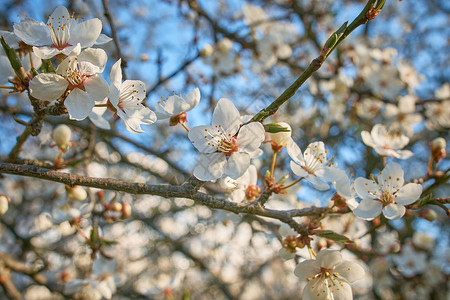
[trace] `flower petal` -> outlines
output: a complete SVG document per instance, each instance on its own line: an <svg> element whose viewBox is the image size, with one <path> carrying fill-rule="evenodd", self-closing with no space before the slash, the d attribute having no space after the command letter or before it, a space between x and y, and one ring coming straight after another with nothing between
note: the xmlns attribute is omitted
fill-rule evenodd
<svg viewBox="0 0 450 300"><path fill-rule="evenodd" d="M328 190L330 188L329 184L325 182L321 179L318 177L314 175L309 174L304 178L308 181L314 186L317 190L322 191Z"/></svg>
<svg viewBox="0 0 450 300"><path fill-rule="evenodd" d="M302 154L301 150L298 145L294 142L292 138L287 142L286 148L290 157L298 164L302 166L306 165L305 164L304 158Z"/></svg>
<svg viewBox="0 0 450 300"><path fill-rule="evenodd" d="M258 122L253 122L248 124L241 127L237 136L237 145L241 151L250 153L258 149L265 138L265 132L264 128L262 124Z"/></svg>
<svg viewBox="0 0 450 300"><path fill-rule="evenodd" d="M203 181L210 181L219 178L223 175L226 163L227 163L226 156L222 153L216 152L218 153L201 154L194 169L193 173L196 178Z"/></svg>
<svg viewBox="0 0 450 300"><path fill-rule="evenodd" d="M300 280L305 281L309 278L314 276L315 275L320 273L320 265L317 260L305 260L297 265L294 271L294 273Z"/></svg>
<svg viewBox="0 0 450 300"><path fill-rule="evenodd" d="M296 163L297 162L292 161L290 163L291 171L292 169L293 173L300 177L306 177L310 174L307 172L300 166Z"/></svg>
<svg viewBox="0 0 450 300"><path fill-rule="evenodd" d="M72 45L80 43L81 47L85 48L93 46L97 40L101 32L102 28L102 23L99 19L95 18L94 19L90 19L86 21L78 23L73 23L70 29L70 38L68 43Z"/></svg>
<svg viewBox="0 0 450 300"><path fill-rule="evenodd" d="M339 274L339 278L340 277L351 283L357 280L362 279L365 275L365 271L360 264L350 261L345 261L341 263L337 265L336 264L334 271Z"/></svg>
<svg viewBox="0 0 450 300"><path fill-rule="evenodd" d="M406 210L404 206L395 204L389 204L383 208L383 212L384 216L388 219L392 219L393 220L401 218L405 213Z"/></svg>
<svg viewBox="0 0 450 300"><path fill-rule="evenodd" d="M417 200L420 196L422 192L422 185L413 183L408 183L399 190L395 195L395 202L398 204L403 205L407 205L411 204Z"/></svg>
<svg viewBox="0 0 450 300"><path fill-rule="evenodd" d="M227 165L226 164L224 173L233 179L236 179L243 175L248 168L250 164L250 157L248 153L240 152L235 152L229 157Z"/></svg>
<svg viewBox="0 0 450 300"><path fill-rule="evenodd" d="M39 23L36 21L29 18L25 18L27 19L22 20L18 23L14 24L13 29L14 27L14 34L17 36L25 43L32 46L38 46L51 45L52 43L50 32L47 26L43 23Z"/></svg>
<svg viewBox="0 0 450 300"><path fill-rule="evenodd" d="M378 176L378 182L382 187L383 191L387 191L392 194L398 190L403 186L404 182L404 173L400 165L394 162L389 162L385 167Z"/></svg>
<svg viewBox="0 0 450 300"><path fill-rule="evenodd" d="M107 56L106 52L102 49L100 49L88 48L81 52L79 56L78 57L78 61L81 62L87 62L96 67L92 69L90 73L85 72L87 76L88 75L92 75L97 74L103 72L104 69L107 61ZM119 66L120 68L120 64L119 62Z"/></svg>
<svg viewBox="0 0 450 300"><path fill-rule="evenodd" d="M364 199L359 203L358 207L353 210L353 213L358 217L367 220L371 220L380 214L383 208L382 203L376 200L370 199Z"/></svg>
<svg viewBox="0 0 450 300"><path fill-rule="evenodd" d="M214 110L212 120L212 126L220 126L224 129L226 133L231 134L232 136L236 134L241 124L241 118L239 112L235 106L230 100L225 98L221 98L218 102Z"/></svg>
<svg viewBox="0 0 450 300"><path fill-rule="evenodd" d="M201 96L199 88L195 88L195 89L187 94L184 99L189 105L188 111L192 109L196 106L198 105Z"/></svg>
<svg viewBox="0 0 450 300"><path fill-rule="evenodd" d="M32 96L38 99L43 100L47 100L49 101L57 99L62 96L62 95L66 90L68 86L67 80L63 77L53 73L41 73L32 79L29 84L30 91Z"/></svg>
<svg viewBox="0 0 450 300"><path fill-rule="evenodd" d="M325 268L331 268L338 264L342 262L342 256L340 252L341 251L334 250L330 250L326 249L319 252L316 259L320 263L320 267Z"/></svg>
<svg viewBox="0 0 450 300"><path fill-rule="evenodd" d="M369 180L365 178L360 177L354 180L354 187L357 194L362 198L366 198L377 199L380 195L381 197L381 192L380 188L378 184L372 180Z"/></svg>
<svg viewBox="0 0 450 300"><path fill-rule="evenodd" d="M63 103L66 107L69 114L70 119L78 120L82 120L86 118L91 112L95 105L94 100L90 97L88 93L80 89L76 88L77 89L72 90Z"/></svg>
<svg viewBox="0 0 450 300"><path fill-rule="evenodd" d="M105 107L94 107L92 111L89 115L89 118L93 124L100 128L107 130L111 129L111 127L109 123L103 116L103 115L107 108Z"/></svg>
<svg viewBox="0 0 450 300"><path fill-rule="evenodd" d="M214 135L217 131L211 126L198 126L191 129L188 134L188 137L193 144L196 149L200 152L207 153L212 153L217 151L217 149L212 146L210 142L212 138L209 134Z"/></svg>
<svg viewBox="0 0 450 300"><path fill-rule="evenodd" d="M109 87L105 79L99 75L95 75L95 76L90 77L84 82L84 86L87 92L93 101L102 101L107 96L109 91Z"/></svg>

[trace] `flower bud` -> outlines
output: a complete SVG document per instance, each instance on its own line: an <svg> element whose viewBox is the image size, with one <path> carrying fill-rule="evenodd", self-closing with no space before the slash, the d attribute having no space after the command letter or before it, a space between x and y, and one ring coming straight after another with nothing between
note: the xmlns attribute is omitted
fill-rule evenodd
<svg viewBox="0 0 450 300"><path fill-rule="evenodd" d="M431 222L437 219L438 217L437 212L432 209L428 208L424 208L424 209L420 211L418 215L422 218L427 220Z"/></svg>
<svg viewBox="0 0 450 300"><path fill-rule="evenodd" d="M245 193L246 197L249 201L254 201L256 197L261 195L261 190L259 186L255 185L251 185L246 189Z"/></svg>
<svg viewBox="0 0 450 300"><path fill-rule="evenodd" d="M147 62L149 59L147 54L146 53L142 53L140 57L141 62Z"/></svg>
<svg viewBox="0 0 450 300"><path fill-rule="evenodd" d="M122 208L122 204L118 202L114 202L110 205L110 209L113 211L117 212L121 212L123 207Z"/></svg>
<svg viewBox="0 0 450 300"><path fill-rule="evenodd" d="M129 204L125 203L123 203L122 206L122 213L121 218L124 219L125 219L131 216L131 206Z"/></svg>
<svg viewBox="0 0 450 300"><path fill-rule="evenodd" d="M230 39L226 38L225 38L221 40L217 43L219 51L223 53L224 54L226 54L230 52L232 48L232 41Z"/></svg>
<svg viewBox="0 0 450 300"><path fill-rule="evenodd" d="M413 236L413 243L416 247L428 250L432 250L434 247L435 243L435 239L431 236L425 233L419 232L415 232Z"/></svg>
<svg viewBox="0 0 450 300"><path fill-rule="evenodd" d="M214 50L213 46L212 46L208 44L200 51L200 56L203 57L208 57L212 55L213 55L214 51Z"/></svg>
<svg viewBox="0 0 450 300"><path fill-rule="evenodd" d="M71 129L66 125L63 124L59 125L53 130L52 137L55 143L61 150L61 151L65 152L67 148L71 145Z"/></svg>
<svg viewBox="0 0 450 300"><path fill-rule="evenodd" d="M278 146L281 147L286 147L286 146L288 142L291 138L291 133L292 131L290 125L284 122L280 122L276 124L278 125L285 128L289 130L290 131L285 131L274 133L270 133L270 140Z"/></svg>
<svg viewBox="0 0 450 300"><path fill-rule="evenodd" d="M9 198L7 196L1 195L0 196L0 215L1 215L5 214L8 209L9 205Z"/></svg>
<svg viewBox="0 0 450 300"><path fill-rule="evenodd" d="M67 195L69 198L70 199L76 201L82 201L86 199L87 197L87 193L84 188L80 186L76 186L72 188L67 186L66 187Z"/></svg>
<svg viewBox="0 0 450 300"><path fill-rule="evenodd" d="M435 139L430 143L431 149L431 154L433 158L436 163L440 161L442 159L446 157L446 142L444 138L440 137Z"/></svg>

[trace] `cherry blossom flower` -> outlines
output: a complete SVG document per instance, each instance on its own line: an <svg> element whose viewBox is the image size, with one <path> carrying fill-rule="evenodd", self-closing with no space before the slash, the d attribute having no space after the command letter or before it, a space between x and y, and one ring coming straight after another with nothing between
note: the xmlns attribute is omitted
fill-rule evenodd
<svg viewBox="0 0 450 300"><path fill-rule="evenodd" d="M246 170L244 174L235 180L227 176L224 181L225 188L231 191L230 195L228 197L231 201L239 203L246 199L250 201L254 200L256 196L259 196L260 189L257 185L257 170L254 165L250 165L248 169Z"/></svg>
<svg viewBox="0 0 450 300"><path fill-rule="evenodd" d="M174 118L181 117L185 122L186 116L185 112L192 110L193 108L197 106L200 100L200 89L196 88L190 92L183 98L177 95L171 95L166 99L162 98L162 101L158 101L155 107L155 111L157 116L159 120L170 118Z"/></svg>
<svg viewBox="0 0 450 300"><path fill-rule="evenodd" d="M334 163L329 163L326 157L327 152L323 142L314 142L309 144L303 155L301 150L295 142L292 139L288 142L286 147L290 156L293 160L290 164L292 171L297 175L306 179L317 189L322 191L329 189L329 185L325 181L326 181L332 178L337 178L338 175L336 171L337 169L331 166Z"/></svg>
<svg viewBox="0 0 450 300"><path fill-rule="evenodd" d="M423 118L421 114L416 112L416 97L412 95L407 95L398 99L398 105L391 104L387 104L384 111L383 115L387 120L390 127L400 130L404 132L410 137L413 133L413 125L421 122Z"/></svg>
<svg viewBox="0 0 450 300"><path fill-rule="evenodd" d="M397 266L400 272L406 277L412 277L425 271L427 267L427 256L425 252L420 251L415 251L413 247L409 245L404 245L401 254L392 256L392 260Z"/></svg>
<svg viewBox="0 0 450 300"><path fill-rule="evenodd" d="M68 88L70 92L64 102L71 119L82 120L86 118L90 113L95 105L95 101L101 101L108 95L108 84L99 74L103 71L107 60L107 56L105 50L89 48L83 51L78 57L70 56L63 60L58 67L56 73L42 73L34 77L30 84L30 91L32 96L41 100L54 100L62 96Z"/></svg>
<svg viewBox="0 0 450 300"><path fill-rule="evenodd" d="M49 18L47 24L40 23L30 18L26 18L14 25L14 34L20 38L25 43L33 47L34 53L42 59L49 59L59 54L63 54L67 56L80 54L81 49L90 47L97 43L97 39L99 44L108 42L111 39L100 35L102 28L102 24L100 20L96 18L82 22L78 22L78 19L69 13L65 7L59 5Z"/></svg>
<svg viewBox="0 0 450 300"><path fill-rule="evenodd" d="M103 298L107 299L111 299L113 290L112 292L111 288L106 281L99 281L91 279L76 279L67 283L64 288L64 293L70 295L74 295L75 298L84 299L99 300Z"/></svg>
<svg viewBox="0 0 450 300"><path fill-rule="evenodd" d="M316 260L306 260L297 265L295 269L294 274L302 280L307 280L308 282L303 291L302 299L307 300L330 299L349 300L353 299L352 290L349 284L364 277L365 271L358 263L350 261L343 261L340 251L326 249L319 252L317 256Z"/></svg>
<svg viewBox="0 0 450 300"><path fill-rule="evenodd" d="M127 130L133 133L140 133L144 132L141 128L141 124L151 124L155 122L157 118L155 113L147 107L142 104L146 96L145 84L141 81L137 80L127 80L122 83L122 71L120 67L121 59L119 59L112 67L110 75L111 81L109 99L109 103L111 103L113 109L121 119Z"/></svg>
<svg viewBox="0 0 450 300"><path fill-rule="evenodd" d="M396 130L392 130L388 131L384 125L380 124L375 124L370 133L367 131L362 131L361 134L363 141L367 146L371 147L381 156L390 156L402 159L406 159L412 156L413 154L410 150L400 150L403 148L409 143L409 139L406 135L401 134Z"/></svg>
<svg viewBox="0 0 450 300"><path fill-rule="evenodd" d="M353 211L356 216L367 220L371 220L383 212L384 216L389 219L398 219L402 217L406 210L404 206L411 204L419 198L422 192L422 187L420 184L410 183L404 185L404 173L400 165L394 162L390 162L378 175L378 183L374 180L365 179L360 177L356 179L354 183L355 191L362 200L357 207Z"/></svg>
<svg viewBox="0 0 450 300"><path fill-rule="evenodd" d="M243 175L250 165L251 153L256 151L264 140L265 134L263 125L258 122L254 122L244 125L238 111L232 102L225 98L221 98L213 112L212 125L194 127L187 135L193 144L201 153L199 161L194 170L194 176L203 181L209 181L219 178L224 174L234 179Z"/></svg>
<svg viewBox="0 0 450 300"><path fill-rule="evenodd" d="M98 106L94 107L89 115L89 118L94 125L98 127L106 130L110 130L112 128L111 127L107 119L103 116L106 111L107 111L107 107L105 106ZM96 102L96 105L103 105L107 104L107 99L102 100L104 101Z"/></svg>

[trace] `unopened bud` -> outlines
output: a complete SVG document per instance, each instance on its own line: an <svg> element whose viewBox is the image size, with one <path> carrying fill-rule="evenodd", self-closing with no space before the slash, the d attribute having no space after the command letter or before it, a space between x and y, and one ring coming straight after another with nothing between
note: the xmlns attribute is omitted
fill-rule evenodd
<svg viewBox="0 0 450 300"><path fill-rule="evenodd" d="M254 201L256 197L261 195L261 190L259 186L255 185L251 185L246 189L245 193L247 200L252 201Z"/></svg>
<svg viewBox="0 0 450 300"><path fill-rule="evenodd" d="M440 161L442 159L446 157L446 141L444 138L440 137L435 139L430 143L431 149L431 154L433 158L436 163Z"/></svg>
<svg viewBox="0 0 450 300"><path fill-rule="evenodd" d="M67 148L71 145L71 129L66 125L63 124L59 125L53 130L52 137L55 143L61 150L61 151L65 152Z"/></svg>
<svg viewBox="0 0 450 300"><path fill-rule="evenodd" d="M122 208L122 204L118 202L115 202L111 204L110 207L111 210L117 212L121 212L123 207Z"/></svg>
<svg viewBox="0 0 450 300"><path fill-rule="evenodd" d="M272 146L274 142L277 146L282 147L286 147L286 146L288 142L291 138L292 131L290 125L284 122L278 122L280 123L275 123L278 125L288 130L289 131L283 131L275 133L270 133L270 139L272 142Z"/></svg>
<svg viewBox="0 0 450 300"><path fill-rule="evenodd" d="M418 215L422 218L431 222L437 219L438 217L437 212L432 209L428 208L424 208L424 209L420 211Z"/></svg>
<svg viewBox="0 0 450 300"><path fill-rule="evenodd" d="M212 46L208 44L200 51L200 56L203 57L208 57L212 55L213 55L214 51L214 50L213 46Z"/></svg>
<svg viewBox="0 0 450 300"><path fill-rule="evenodd" d="M146 53L142 53L140 57L141 62L147 62L148 60L148 55Z"/></svg>
<svg viewBox="0 0 450 300"><path fill-rule="evenodd" d="M344 198L337 193L335 193L332 198L331 200L334 202L335 206L341 209L342 209L346 207L346 202L345 198Z"/></svg>
<svg viewBox="0 0 450 300"><path fill-rule="evenodd" d="M82 201L86 199L87 197L87 193L84 188L80 186L70 187L66 186L67 195L69 198L70 199L76 201Z"/></svg>
<svg viewBox="0 0 450 300"><path fill-rule="evenodd" d="M96 193L98 199L101 201L103 200L105 195L104 190L101 190Z"/></svg>
<svg viewBox="0 0 450 300"><path fill-rule="evenodd" d="M9 207L9 203L10 201L8 197L3 195L0 195L0 215L1 215L5 214Z"/></svg>
<svg viewBox="0 0 450 300"><path fill-rule="evenodd" d="M232 48L232 41L230 39L226 38L225 38L218 42L218 48L221 53L226 54L230 52Z"/></svg>
<svg viewBox="0 0 450 300"><path fill-rule="evenodd" d="M129 204L125 203L123 203L122 206L122 213L121 218L124 219L125 219L131 216L131 206Z"/></svg>

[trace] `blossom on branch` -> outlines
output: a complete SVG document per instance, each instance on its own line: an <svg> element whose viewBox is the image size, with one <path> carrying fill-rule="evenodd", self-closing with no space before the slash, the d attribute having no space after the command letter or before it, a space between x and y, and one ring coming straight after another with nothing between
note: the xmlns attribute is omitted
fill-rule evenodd
<svg viewBox="0 0 450 300"><path fill-rule="evenodd" d="M100 20L96 18L81 22L78 22L78 18L71 15L65 7L59 5L49 18L47 24L40 23L30 18L26 18L14 25L14 33L25 43L33 47L34 52L40 59L48 59L54 57L55 55L62 54L67 56L80 54L81 49L93 46L99 39L99 43L104 43L109 41L110 39L100 35L102 28L102 24Z"/></svg>
<svg viewBox="0 0 450 300"><path fill-rule="evenodd" d="M422 187L420 184L410 183L404 185L404 172L399 164L391 162L378 174L378 182L360 177L355 180L354 185L355 191L362 200L359 204L353 211L356 216L366 220L370 220L376 217L382 212L387 219L399 219L404 215L406 210L404 206L414 203L420 196L422 192Z"/></svg>
<svg viewBox="0 0 450 300"><path fill-rule="evenodd" d="M298 264L295 269L294 274L302 280L308 281L303 291L302 299L307 300L331 299L342 300L349 300L353 299L352 290L349 284L364 277L365 271L358 263L350 261L343 261L340 251L326 249L319 252L317 256L316 260L306 260Z"/></svg>
<svg viewBox="0 0 450 300"><path fill-rule="evenodd" d="M82 120L86 118L91 112L95 105L95 101L102 101L108 94L108 84L99 74L103 72L107 60L107 56L105 50L89 48L83 51L78 57L70 56L63 60L58 67L56 73L42 73L33 78L30 83L30 91L32 96L41 100L52 100L57 99L64 95L67 89L69 93L65 99L64 103L71 119Z"/></svg>
<svg viewBox="0 0 450 300"><path fill-rule="evenodd" d="M112 67L110 75L111 85L110 84L109 102L112 106L111 108L120 118L127 129L129 131L133 133L140 133L144 132L141 128L141 124L152 124L157 120L155 113L143 104L146 96L145 84L141 81L137 80L127 80L122 83L122 71L120 67L121 59L119 59Z"/></svg>
<svg viewBox="0 0 450 300"><path fill-rule="evenodd" d="M155 107L155 111L157 116L159 120L170 118L170 124L173 125L186 122L186 112L191 110L199 104L200 98L200 89L196 88L187 94L184 98L178 95L172 95L165 99L161 97L162 101L158 101Z"/></svg>
<svg viewBox="0 0 450 300"><path fill-rule="evenodd" d="M370 133L367 131L362 131L361 134L363 141L367 146L371 147L381 156L390 156L395 157L401 159L406 159L412 156L414 154L408 150L400 150L403 148L409 143L409 138L405 135L401 134L398 130L387 130L385 126L381 124L376 124L372 129Z"/></svg>
<svg viewBox="0 0 450 300"><path fill-rule="evenodd" d="M258 150L265 137L265 131L263 125L258 122L254 122L244 125L240 116L239 112L232 102L225 98L221 98L213 112L212 125L194 127L187 135L193 144L201 153L199 161L194 170L194 176L203 181L208 181L220 178L224 174L234 179L240 177L248 169L253 152Z"/></svg>

